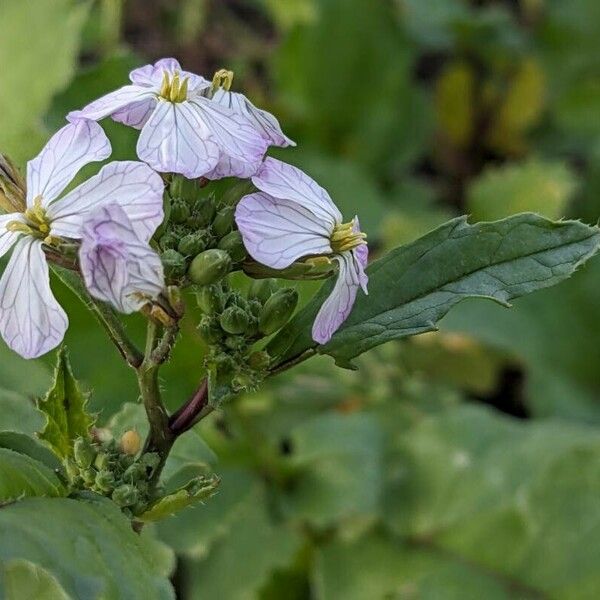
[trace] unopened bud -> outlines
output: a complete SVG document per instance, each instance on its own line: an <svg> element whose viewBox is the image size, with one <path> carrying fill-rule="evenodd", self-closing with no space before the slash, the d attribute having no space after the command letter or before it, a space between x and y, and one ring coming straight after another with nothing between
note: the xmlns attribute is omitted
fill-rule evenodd
<svg viewBox="0 0 600 600"><path fill-rule="evenodd" d="M125 471L123 475L124 480L129 481L133 483L145 476L145 466L138 461L136 461L129 467Z"/></svg>
<svg viewBox="0 0 600 600"><path fill-rule="evenodd" d="M217 282L230 272L232 262L228 253L219 249L210 249L201 253L194 258L189 269L189 276L193 283L200 285L209 285Z"/></svg>
<svg viewBox="0 0 600 600"><path fill-rule="evenodd" d="M114 489L115 479L114 475L111 471L105 470L101 470L97 472L95 479L95 484L97 488L106 493L111 491Z"/></svg>
<svg viewBox="0 0 600 600"><path fill-rule="evenodd" d="M220 324L224 331L231 334L241 334L245 332L249 322L247 313L242 309L236 306L231 306L223 311L220 317Z"/></svg>
<svg viewBox="0 0 600 600"><path fill-rule="evenodd" d="M176 249L178 245L179 241L179 237L175 232L169 231L162 235L159 241L160 246L164 250L172 249Z"/></svg>
<svg viewBox="0 0 600 600"><path fill-rule="evenodd" d="M141 446L141 438L139 434L136 430L128 430L122 435L120 442L120 447L123 453L132 456L136 455L139 451Z"/></svg>
<svg viewBox="0 0 600 600"><path fill-rule="evenodd" d="M80 437L75 440L73 449L74 451L74 457L77 464L81 469L86 469L90 467L96 455L96 452L88 439Z"/></svg>
<svg viewBox="0 0 600 600"><path fill-rule="evenodd" d="M111 496L112 500L120 507L125 507L134 505L138 502L139 494L137 490L134 486L127 484L123 484L116 488L113 492Z"/></svg>
<svg viewBox="0 0 600 600"><path fill-rule="evenodd" d="M194 256L203 251L206 246L206 239L202 234L196 233L192 233L185 236L180 240L177 248L178 252L185 256Z"/></svg>
<svg viewBox="0 0 600 600"><path fill-rule="evenodd" d="M239 262L244 260L247 255L245 247L241 235L239 231L232 231L222 238L218 244L218 247L228 252L233 262Z"/></svg>
<svg viewBox="0 0 600 600"><path fill-rule="evenodd" d="M81 470L80 474L84 482L88 487L94 484L97 472L93 467L89 467L89 468Z"/></svg>
<svg viewBox="0 0 600 600"><path fill-rule="evenodd" d="M173 223L185 223L190 216L190 208L186 202L179 199L175 199L172 204L171 208L170 219Z"/></svg>
<svg viewBox="0 0 600 600"><path fill-rule="evenodd" d="M160 463L160 457L158 453L154 452L147 452L140 457L139 462L145 469L147 477L151 477L154 472Z"/></svg>
<svg viewBox="0 0 600 600"><path fill-rule="evenodd" d="M248 298L257 300L264 304L279 288L275 279L269 278L263 279L253 280L248 292Z"/></svg>
<svg viewBox="0 0 600 600"><path fill-rule="evenodd" d="M212 285L208 286L202 286L196 295L198 305L203 312L208 315L212 315L216 313L220 313L224 307L224 295L219 285Z"/></svg>
<svg viewBox="0 0 600 600"><path fill-rule="evenodd" d="M161 260L163 265L166 278L171 280L180 278L185 274L186 264L186 260L180 253L172 249L164 251L161 255Z"/></svg>
<svg viewBox="0 0 600 600"><path fill-rule="evenodd" d="M230 206L227 206L219 210L212 223L212 229L215 235L219 238L221 238L231 231L234 221L234 208Z"/></svg>
<svg viewBox="0 0 600 600"><path fill-rule="evenodd" d="M285 288L280 290L271 296L264 305L259 318L259 330L262 335L270 335L283 327L290 319L296 307L298 300L298 295L297 291L291 288Z"/></svg>
<svg viewBox="0 0 600 600"><path fill-rule="evenodd" d="M208 344L213 344L221 340L225 336L218 322L213 318L206 316L201 319L198 329L201 336Z"/></svg>
<svg viewBox="0 0 600 600"><path fill-rule="evenodd" d="M213 221L216 211L215 201L213 196L209 196L208 198L199 199L196 203L192 214L192 218L197 219L198 227L206 227Z"/></svg>
<svg viewBox="0 0 600 600"><path fill-rule="evenodd" d="M110 462L110 458L107 453L101 451L97 455L94 461L94 466L99 470L103 470L108 468Z"/></svg>
<svg viewBox="0 0 600 600"><path fill-rule="evenodd" d="M67 459L64 464L67 475L69 480L73 481L80 476L80 470L76 463L72 459Z"/></svg>
<svg viewBox="0 0 600 600"><path fill-rule="evenodd" d="M261 371L267 369L270 363L270 357L268 353L264 351L255 351L250 354L248 358L248 365L254 370Z"/></svg>

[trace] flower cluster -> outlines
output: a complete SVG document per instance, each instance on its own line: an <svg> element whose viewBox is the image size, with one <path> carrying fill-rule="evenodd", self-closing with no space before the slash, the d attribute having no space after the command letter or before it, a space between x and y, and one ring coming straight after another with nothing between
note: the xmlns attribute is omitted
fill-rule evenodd
<svg viewBox="0 0 600 600"><path fill-rule="evenodd" d="M0 160L0 205L7 213L0 215L0 256L14 249L0 281L0 334L11 348L28 359L39 356L60 344L68 324L67 316L52 294L47 260L58 262L71 259L91 295L125 313L137 311L162 297L166 283L187 281L199 285L208 285L244 261L255 261L285 278L288 268L321 260L328 264L328 275L337 264L337 281L318 314L313 327L313 340L324 345L350 313L359 288L366 292L367 246L356 217L346 224L327 192L298 168L264 156L269 146L294 146L273 115L254 106L244 95L231 90L233 73L219 70L211 81L182 69L176 59L163 59L130 72L130 83L67 115L68 122L27 166L26 184L7 160ZM221 207L199 199L187 204L164 193L166 180L172 190L178 179L209 181L229 177L252 180L255 191ZM140 130L136 148L139 161L108 162L95 176L65 192L82 166L109 158L111 146L98 122L106 117ZM166 216L162 207L170 201Z"/></svg>

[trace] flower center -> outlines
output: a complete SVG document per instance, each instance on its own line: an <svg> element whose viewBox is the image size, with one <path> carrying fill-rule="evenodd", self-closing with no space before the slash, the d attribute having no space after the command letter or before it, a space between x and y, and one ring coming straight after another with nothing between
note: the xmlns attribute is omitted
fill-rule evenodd
<svg viewBox="0 0 600 600"><path fill-rule="evenodd" d="M338 253L351 250L361 245L366 245L366 234L359 231L354 231L355 223L353 219L351 222L339 224L336 225L331 235L330 241L332 249L335 253Z"/></svg>
<svg viewBox="0 0 600 600"><path fill-rule="evenodd" d="M234 72L230 70L225 69L221 69L214 73L212 82L212 86L213 92L220 88L222 88L229 92L232 85L234 76Z"/></svg>
<svg viewBox="0 0 600 600"><path fill-rule="evenodd" d="M187 100L188 84L189 77L184 77L182 80L178 71L175 72L171 78L167 71L164 71L159 97L167 101L175 103L183 102Z"/></svg>
<svg viewBox="0 0 600 600"><path fill-rule="evenodd" d="M42 205L42 196L37 196L34 200L33 206L26 209L24 215L26 222L18 221L11 221L5 226L8 231L18 232L33 236L42 240L49 245L53 245L57 243L57 239L50 235L50 227L51 223L45 210Z"/></svg>

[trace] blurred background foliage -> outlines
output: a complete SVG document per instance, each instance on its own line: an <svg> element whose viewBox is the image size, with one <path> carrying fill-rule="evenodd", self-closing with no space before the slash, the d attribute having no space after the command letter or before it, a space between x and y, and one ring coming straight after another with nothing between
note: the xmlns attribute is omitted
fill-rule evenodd
<svg viewBox="0 0 600 600"><path fill-rule="evenodd" d="M205 505L162 523L155 532L178 552L174 582L181 599L323 600L533 598L594 599L600 594L600 267L598 258L566 283L518 301L512 311L484 301L463 303L445 319L441 331L380 348L362 357L358 373L332 369L332 361L321 357L271 381L256 395L241 397L197 428L209 449L182 451L182 469L213 469L223 477L219 493ZM235 88L275 114L299 147L276 154L306 170L327 188L346 215L359 214L375 255L421 235L454 215L469 213L472 220L493 220L522 210L596 223L600 213L600 3L596 0L2 0L0 7L0 148L24 165L62 123L66 112L126 82L129 69L164 56L178 56L186 69L208 75L221 66L236 71ZM58 296L69 308L71 325L67 340L76 372L93 391L93 406L104 423L136 396L134 379L85 312L56 281ZM2 407L0 422L7 426L24 418L22 398L40 394L48 383L48 361L25 362L0 348L0 383ZM164 372L165 393L171 408L179 405L201 380L203 348L190 317L184 324L185 340ZM116 159L133 157L136 132L107 120ZM134 317L129 326L135 335L141 324ZM308 299L315 285L300 289Z"/></svg>

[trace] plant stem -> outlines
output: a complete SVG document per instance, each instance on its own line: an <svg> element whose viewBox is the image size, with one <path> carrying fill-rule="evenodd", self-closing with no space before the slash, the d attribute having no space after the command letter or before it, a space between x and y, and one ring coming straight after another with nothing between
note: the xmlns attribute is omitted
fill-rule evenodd
<svg viewBox="0 0 600 600"><path fill-rule="evenodd" d="M111 340L128 364L133 368L138 368L142 363L144 357L136 346L129 338L121 322L113 310L107 305L93 299L87 291L78 273L52 265L52 269L58 276L86 306L105 330Z"/></svg>
<svg viewBox="0 0 600 600"><path fill-rule="evenodd" d="M208 382L205 378L198 388L186 404L181 407L177 412L172 415L169 424L171 432L176 436L180 435L191 428L200 420L212 412L214 408L208 405Z"/></svg>

